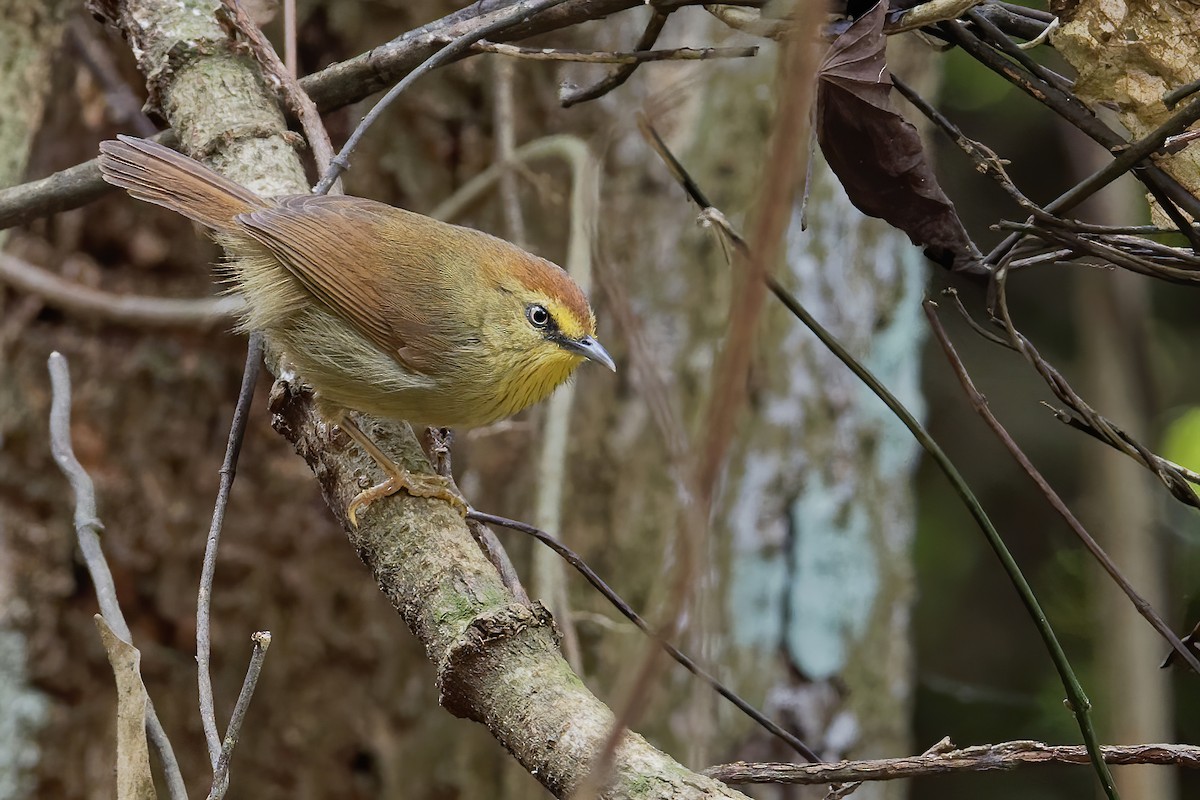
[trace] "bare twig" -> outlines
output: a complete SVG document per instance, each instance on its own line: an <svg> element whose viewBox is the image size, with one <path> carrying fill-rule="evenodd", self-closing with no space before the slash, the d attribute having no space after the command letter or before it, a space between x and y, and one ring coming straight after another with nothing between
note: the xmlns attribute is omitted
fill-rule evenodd
<svg viewBox="0 0 1200 800"><path fill-rule="evenodd" d="M810 761L818 762L819 758L800 740L764 715L654 630L646 619L639 614L625 601L571 549L546 532L525 523L473 510L468 515L468 519L517 531L533 537L549 548L574 568L622 614L663 649L672 658L711 687L759 725Z"/></svg>
<svg viewBox="0 0 1200 800"><path fill-rule="evenodd" d="M684 47L655 50L615 51L605 51L553 48L536 48L482 41L473 46L476 51L509 56L526 60L628 65L664 61L689 61L755 57L758 52L758 46L738 47L706 47L702 48Z"/></svg>
<svg viewBox="0 0 1200 800"><path fill-rule="evenodd" d="M264 342L262 334L255 332L250 335L240 389L231 424L224 461L220 470L220 482L207 537L197 601L197 668L200 715L214 775L213 796L219 798L226 789L229 756L240 727L239 708L244 716L243 700L248 702L270 639L270 633L255 633L255 649L251 667L222 745L216 716L211 674L211 598L220 534L233 483L250 407L261 366ZM222 0L234 28L247 38L260 65L275 83L285 102L299 119L311 148L319 171L327 169L333 156L333 148L316 106L296 79L295 28L294 0L285 12L288 64L282 63L273 47L237 0ZM326 190L341 193L340 182L334 180Z"/></svg>
<svg viewBox="0 0 1200 800"><path fill-rule="evenodd" d="M223 463L219 472L220 482L207 537L197 601L197 618L196 640L200 713L212 767L217 769L221 748L221 739L215 713L215 707L210 669L211 655L211 599L217 553L224 517L235 476L249 411L262 362L263 346L263 334L255 333L249 337L245 364L237 402L235 407Z"/></svg>
<svg viewBox="0 0 1200 800"><path fill-rule="evenodd" d="M430 56L420 65L392 87L361 121L325 172L314 190L314 194L325 194L343 171L349 168L349 158L367 131L397 97L419 78L441 65L454 59L470 49L473 44L493 34L515 26L541 12L561 4L567 0L521 0L499 11L486 23L459 37Z"/></svg>
<svg viewBox="0 0 1200 800"><path fill-rule="evenodd" d="M1090 756L1083 746L1054 746L1034 741L1012 741L991 745L980 745L950 751L902 758L836 762L823 764L755 763L739 762L715 766L704 770L705 774L731 784L761 783L810 785L854 781L882 781L966 772L1009 770L1024 766L1064 764L1069 765L1088 765ZM1105 763L1114 765L1151 764L1200 769L1200 747L1182 744L1141 744L1120 746L1106 745L1100 749Z"/></svg>
<svg viewBox="0 0 1200 800"><path fill-rule="evenodd" d="M704 9L730 28L753 36L774 40L782 39L787 34L789 22L785 19L764 17L761 9L730 4L705 4Z"/></svg>
<svg viewBox="0 0 1200 800"><path fill-rule="evenodd" d="M101 546L99 533L103 528L97 513L94 484L74 454L70 429L71 386L67 359L58 352L52 352L48 360L52 389L50 420L50 437L52 453L57 464L70 483L75 497L74 523L82 557L90 575L105 622L117 637L132 645L132 636L118 601L112 576ZM186 800L187 793L173 749L153 706L153 702L147 696L146 711L146 727L149 738L159 755L172 800Z"/></svg>
<svg viewBox="0 0 1200 800"><path fill-rule="evenodd" d="M512 165L494 163L464 183L451 195L429 212L429 216L439 220L452 221L458 219L487 193ZM513 152L512 163L519 164L550 158L562 158L570 162L575 157L569 154L584 143L573 135L560 134L540 138L522 145Z"/></svg>
<svg viewBox="0 0 1200 800"><path fill-rule="evenodd" d="M1136 609L1187 663L1195 671L1200 675L1200 660L1186 647L1146 600L1142 598L1103 549L1087 531L1012 438L991 410L986 398L978 391L938 318L935 303L927 298L922 306L933 332L966 394L972 407L985 421L1019 465L1034 482L1050 504L1076 536L1125 594Z"/></svg>
<svg viewBox="0 0 1200 800"><path fill-rule="evenodd" d="M9 254L0 252L0 283L5 283L21 291L40 297L53 307L91 319L142 327L181 327L205 329L227 322L236 316L244 306L242 299L236 296L193 299L165 298L117 294L82 286Z"/></svg>
<svg viewBox="0 0 1200 800"><path fill-rule="evenodd" d="M1053 83L1046 82L1005 58L981 39L972 34L960 23L952 21L944 23L941 29L950 41L956 44L982 64L1049 108L1095 141L1114 153L1129 145L1127 141L1100 120L1074 96ZM1177 181L1151 162L1147 161L1139 164L1130 171L1154 193L1167 198L1192 217L1200 218L1200 201ZM1028 59L1027 55L1003 35L991 43L1003 49L1015 58ZM1012 242L1007 240L990 252L985 260L994 265L1012 246ZM990 29L981 29L981 33L986 37Z"/></svg>
<svg viewBox="0 0 1200 800"><path fill-rule="evenodd" d="M468 520L468 529L483 553L495 569L504 585L519 603L530 607L531 602L511 559L494 532L488 527L474 520ZM445 479L449 488L460 496L464 495L455 482L452 465L451 441L453 434L450 429L426 427L423 447L436 473Z"/></svg>
<svg viewBox="0 0 1200 800"><path fill-rule="evenodd" d="M1092 761L1093 767L1109 800L1117 800L1118 795L1110 772L1099 755L1099 747L1090 713L1091 705L1044 611L1004 541L987 516L978 500L949 458L919 422L877 378L842 347L840 343L812 317L804 307L773 278L769 278L771 291L841 360L895 413L935 461L975 519L1001 563L1039 633L1059 676L1069 700L1068 706L1076 721Z"/></svg>
<svg viewBox="0 0 1200 800"><path fill-rule="evenodd" d="M1018 331L1013 324L1008 308L1006 291L1008 271L1003 263L994 273L994 281L991 288L993 317L1003 328L1009 347L1022 355L1039 374L1054 394L1069 408L1065 411L1056 410L1055 415L1059 420L1084 430L1146 467L1159 479L1175 498L1192 507L1200 508L1200 498L1189 482L1188 475L1181 472L1171 463L1155 454L1119 427L1094 410L1070 385L1058 370L1043 358L1031 341Z"/></svg>
<svg viewBox="0 0 1200 800"><path fill-rule="evenodd" d="M897 21L885 24L884 32L889 35L908 31L947 20L955 19L968 12L983 0L931 0L904 11Z"/></svg>
<svg viewBox="0 0 1200 800"><path fill-rule="evenodd" d="M258 681L266 654L271 642L271 635L269 631L258 631L252 635L253 649L247 672L226 732L215 771L212 788L208 796L208 800L221 800L228 788L228 777L232 753L238 742L241 728Z"/></svg>
<svg viewBox="0 0 1200 800"><path fill-rule="evenodd" d="M632 76L640 62L623 64L597 83L589 87L564 93L560 100L564 108L599 98L620 86ZM639 40L635 46L634 51L650 51L664 27L671 11L655 7L652 12L651 16Z"/></svg>

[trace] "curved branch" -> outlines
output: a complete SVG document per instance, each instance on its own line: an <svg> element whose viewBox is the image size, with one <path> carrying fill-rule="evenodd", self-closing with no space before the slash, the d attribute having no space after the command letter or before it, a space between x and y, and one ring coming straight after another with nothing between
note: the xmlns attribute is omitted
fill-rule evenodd
<svg viewBox="0 0 1200 800"><path fill-rule="evenodd" d="M157 327L184 327L206 329L233 319L243 306L242 298L235 296L193 299L162 298L136 295L123 295L90 288L62 278L48 271L5 253L0 253L0 282L41 298L56 308L92 319L136 326Z"/></svg>

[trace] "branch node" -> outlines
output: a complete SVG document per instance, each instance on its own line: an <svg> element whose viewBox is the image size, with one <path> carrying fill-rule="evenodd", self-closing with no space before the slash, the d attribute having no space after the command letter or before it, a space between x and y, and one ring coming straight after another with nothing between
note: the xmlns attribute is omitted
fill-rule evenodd
<svg viewBox="0 0 1200 800"><path fill-rule="evenodd" d="M497 659L495 649L514 646L520 640L541 630L548 631L557 647L560 635L549 610L538 600L528 605L513 603L474 617L448 650L438 670L437 683L440 704L457 717L473 719L474 704L471 700L469 686L487 686L492 677L475 674L482 671L491 672L504 658Z"/></svg>

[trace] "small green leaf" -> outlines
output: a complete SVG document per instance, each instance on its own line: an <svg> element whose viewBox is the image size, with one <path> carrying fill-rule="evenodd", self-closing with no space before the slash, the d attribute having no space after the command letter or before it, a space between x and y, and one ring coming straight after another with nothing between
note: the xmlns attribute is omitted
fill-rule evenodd
<svg viewBox="0 0 1200 800"><path fill-rule="evenodd" d="M1194 471L1200 470L1200 406L1189 408L1168 425L1163 437L1161 456Z"/></svg>

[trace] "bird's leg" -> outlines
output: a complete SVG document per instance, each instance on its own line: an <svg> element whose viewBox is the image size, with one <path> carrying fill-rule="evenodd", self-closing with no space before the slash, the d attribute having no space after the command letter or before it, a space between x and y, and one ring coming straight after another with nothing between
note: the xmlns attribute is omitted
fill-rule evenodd
<svg viewBox="0 0 1200 800"><path fill-rule="evenodd" d="M385 481L361 492L347 506L347 514L352 525L357 528L357 512L377 500L388 497L402 490L413 496L440 499L449 503L465 517L469 507L464 498L451 488L450 483L440 476L414 474L397 464L383 452L348 416L344 415L336 422L379 466L388 477Z"/></svg>

